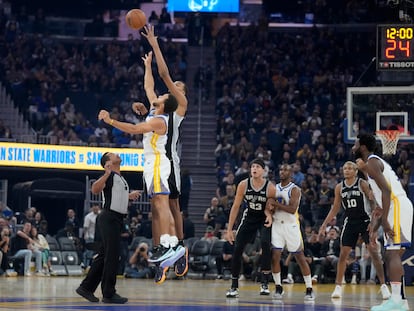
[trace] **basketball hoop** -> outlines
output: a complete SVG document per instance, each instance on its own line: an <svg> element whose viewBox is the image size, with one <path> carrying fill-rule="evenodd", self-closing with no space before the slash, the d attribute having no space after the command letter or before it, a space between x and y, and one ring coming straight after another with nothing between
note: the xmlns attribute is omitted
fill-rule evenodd
<svg viewBox="0 0 414 311"><path fill-rule="evenodd" d="M397 146L401 132L397 130L378 130L377 132L376 130L376 135L381 141L384 156L385 155L392 155L396 154Z"/></svg>

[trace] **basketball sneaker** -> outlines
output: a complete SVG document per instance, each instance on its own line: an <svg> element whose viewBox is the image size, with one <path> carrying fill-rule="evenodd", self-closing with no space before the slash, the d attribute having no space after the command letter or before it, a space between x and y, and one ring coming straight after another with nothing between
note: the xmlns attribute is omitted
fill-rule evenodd
<svg viewBox="0 0 414 311"><path fill-rule="evenodd" d="M175 266L175 272L176 276L181 277L185 275L187 273L188 269L188 249L187 247L183 247L185 248L185 254L180 258L176 261Z"/></svg>
<svg viewBox="0 0 414 311"><path fill-rule="evenodd" d="M159 285L163 283L166 279L167 273L169 269L169 266L164 267L164 268L160 265L156 265L155 270L155 275L154 279L155 283Z"/></svg>
<svg viewBox="0 0 414 311"><path fill-rule="evenodd" d="M283 297L284 291L282 286L280 285L276 285L275 294L274 292L273 298L277 300L281 300Z"/></svg>
<svg viewBox="0 0 414 311"><path fill-rule="evenodd" d="M338 285L336 285L334 290L332 294L331 293L331 298L341 298L342 296L342 286Z"/></svg>
<svg viewBox="0 0 414 311"><path fill-rule="evenodd" d="M157 263L165 260L174 254L174 252L173 248L167 248L160 244L159 246L154 247L151 257L148 260L148 262Z"/></svg>
<svg viewBox="0 0 414 311"><path fill-rule="evenodd" d="M270 291L268 285L268 283L261 283L260 290L260 295L270 295Z"/></svg>
<svg viewBox="0 0 414 311"><path fill-rule="evenodd" d="M381 296L382 294L382 299L385 300L389 299L391 296L391 294L386 284L382 284L380 288Z"/></svg>
<svg viewBox="0 0 414 311"><path fill-rule="evenodd" d="M313 293L313 288L306 288L306 293L304 299L306 301L313 301L315 300L314 291Z"/></svg>
<svg viewBox="0 0 414 311"><path fill-rule="evenodd" d="M230 288L226 293L226 297L229 298L237 298L239 297L239 293L238 288Z"/></svg>
<svg viewBox="0 0 414 311"><path fill-rule="evenodd" d="M408 310L407 306L408 307L406 303L402 300L398 302L394 301L392 298L380 305L374 306L369 310L374 311L406 311Z"/></svg>
<svg viewBox="0 0 414 311"><path fill-rule="evenodd" d="M170 256L165 259L166 260L161 261L160 266L163 268L172 266L178 260L185 255L186 250L184 246L179 245L174 249L175 248L171 248L173 251Z"/></svg>

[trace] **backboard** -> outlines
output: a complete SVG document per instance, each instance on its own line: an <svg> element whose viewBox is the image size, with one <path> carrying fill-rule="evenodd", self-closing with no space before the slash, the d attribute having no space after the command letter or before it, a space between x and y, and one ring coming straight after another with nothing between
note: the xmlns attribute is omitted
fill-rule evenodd
<svg viewBox="0 0 414 311"><path fill-rule="evenodd" d="M400 141L405 142L414 142L414 86L390 86L386 87L349 87L347 90L347 115L344 123L344 139L345 143L354 143L358 134L363 132L374 134L376 130L397 129L401 132Z"/></svg>

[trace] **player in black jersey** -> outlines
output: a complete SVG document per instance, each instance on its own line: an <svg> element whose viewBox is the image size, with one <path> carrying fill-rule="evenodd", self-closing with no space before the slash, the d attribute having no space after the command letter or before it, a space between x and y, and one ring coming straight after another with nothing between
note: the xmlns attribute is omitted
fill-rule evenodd
<svg viewBox="0 0 414 311"><path fill-rule="evenodd" d="M385 280L382 260L376 245L369 243L369 235L370 213L375 207L375 201L371 193L368 182L356 176L358 172L357 166L354 162L348 161L343 166L343 170L344 180L336 185L334 202L331 209L319 230L319 234L324 236L326 232L326 225L337 215L342 205L345 217L341 237L341 247L337 270L335 289L331 296L333 298L342 298L342 284L346 267L346 261L352 249L355 248L357 241L360 235L366 244L374 265L377 271L377 275L381 283L381 291L383 299L388 299L390 296L390 292L385 284Z"/></svg>
<svg viewBox="0 0 414 311"><path fill-rule="evenodd" d="M246 245L256 239L257 231L260 230L262 254L261 258L262 278L262 282L260 290L260 295L269 295L268 282L271 275L271 217L271 213L265 213L267 199L275 197L276 193L276 188L271 182L263 177L265 170L265 164L263 160L257 158L252 161L250 165L250 171L251 177L243 180L238 185L235 198L230 212L227 235L227 239L231 244L235 243L233 258L231 267L232 281L231 287L226 294L226 298L236 298L239 296L238 283L241 267L242 254ZM240 224L237 230L235 239L233 228L241 205L244 200L246 206Z"/></svg>

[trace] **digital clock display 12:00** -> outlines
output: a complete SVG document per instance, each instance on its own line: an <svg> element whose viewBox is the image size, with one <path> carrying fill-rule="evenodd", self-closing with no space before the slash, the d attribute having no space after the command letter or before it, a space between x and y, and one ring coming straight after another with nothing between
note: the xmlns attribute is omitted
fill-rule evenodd
<svg viewBox="0 0 414 311"><path fill-rule="evenodd" d="M377 70L410 70L414 71L414 34L413 25L378 25L377 30Z"/></svg>

